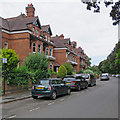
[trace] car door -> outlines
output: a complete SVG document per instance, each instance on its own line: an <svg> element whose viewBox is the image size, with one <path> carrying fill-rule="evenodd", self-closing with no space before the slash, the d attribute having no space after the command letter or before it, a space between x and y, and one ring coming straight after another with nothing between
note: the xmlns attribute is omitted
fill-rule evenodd
<svg viewBox="0 0 120 120"><path fill-rule="evenodd" d="M56 91L58 96L60 93L60 86L57 82L57 80L52 80L52 83L53 91Z"/></svg>

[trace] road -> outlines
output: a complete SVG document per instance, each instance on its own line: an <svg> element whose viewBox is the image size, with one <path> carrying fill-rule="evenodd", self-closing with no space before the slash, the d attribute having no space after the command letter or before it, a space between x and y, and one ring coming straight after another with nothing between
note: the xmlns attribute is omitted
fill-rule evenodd
<svg viewBox="0 0 120 120"><path fill-rule="evenodd" d="M3 118L118 118L118 79L116 78L112 78L108 81L103 81L97 80L97 85L93 87L89 87L88 89L82 90L80 92L76 91L73 91L71 95L61 96L59 97L55 100L51 100L44 98L40 98L36 100L35 100L32 98L27 99L25 100L13 102L11 103L3 104Z"/></svg>

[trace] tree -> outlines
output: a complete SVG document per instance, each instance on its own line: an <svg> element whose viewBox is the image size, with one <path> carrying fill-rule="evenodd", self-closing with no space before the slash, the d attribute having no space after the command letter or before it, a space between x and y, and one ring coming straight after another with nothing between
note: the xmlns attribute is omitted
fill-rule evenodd
<svg viewBox="0 0 120 120"><path fill-rule="evenodd" d="M19 62L19 58L18 55L16 55L15 51L11 49L7 49L3 48L2 53L2 58L7 58L7 64L4 64L3 62L2 67L3 72L4 71L9 72L16 68ZM7 74L7 73L6 72L6 74Z"/></svg>
<svg viewBox="0 0 120 120"><path fill-rule="evenodd" d="M93 71L95 74L99 74L100 72L99 68L97 68L99 67L95 65L86 69L88 70L88 69Z"/></svg>
<svg viewBox="0 0 120 120"><path fill-rule="evenodd" d="M76 73L78 74L83 73L83 70L81 69Z"/></svg>
<svg viewBox="0 0 120 120"><path fill-rule="evenodd" d="M118 60L119 62L120 57L119 59L119 56L120 42L118 42L111 53L107 56L107 59L100 62L99 66L98 66L100 71L106 73L106 72L111 74L115 74L119 73L120 70L119 65L120 67Z"/></svg>
<svg viewBox="0 0 120 120"><path fill-rule="evenodd" d="M28 72L32 75L30 76L34 76L33 77L34 82L39 79L41 78L45 78L48 77L48 71L49 61L44 54L37 53L33 54L35 53L30 53L30 55L24 60L23 65L26 66L27 70L28 68Z"/></svg>
<svg viewBox="0 0 120 120"><path fill-rule="evenodd" d="M85 70L84 73L89 74L95 75L94 74L92 70L91 70Z"/></svg>
<svg viewBox="0 0 120 120"><path fill-rule="evenodd" d="M58 73L59 77L63 79L67 74L67 71L64 65L61 65L58 70Z"/></svg>
<svg viewBox="0 0 120 120"><path fill-rule="evenodd" d="M120 48L118 52L116 55L115 59L115 63L117 66L117 72L120 73Z"/></svg>
<svg viewBox="0 0 120 120"><path fill-rule="evenodd" d="M113 25L114 25L118 24L120 19L120 10L119 12L120 4L120 0L116 1L118 2L113 2L113 0L104 0L105 7L106 6L107 7L111 5L112 5L112 8L110 13L110 17L112 17L113 22L114 20ZM87 8L86 6L87 10L91 10L91 8L93 8L95 13L100 13L100 4L103 0L80 0L85 4L87 4Z"/></svg>
<svg viewBox="0 0 120 120"><path fill-rule="evenodd" d="M91 65L91 61L92 59L87 56L88 58L88 67L92 66Z"/></svg>
<svg viewBox="0 0 120 120"><path fill-rule="evenodd" d="M68 63L65 63L64 66L65 67L67 71L67 75L72 75L72 74L74 71L74 69L72 65Z"/></svg>

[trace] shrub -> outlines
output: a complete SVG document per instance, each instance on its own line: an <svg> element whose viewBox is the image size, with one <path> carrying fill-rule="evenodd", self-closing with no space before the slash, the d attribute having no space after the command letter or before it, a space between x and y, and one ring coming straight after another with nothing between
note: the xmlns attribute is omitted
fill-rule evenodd
<svg viewBox="0 0 120 120"><path fill-rule="evenodd" d="M63 79L67 74L67 71L64 65L61 65L58 70L58 76Z"/></svg>
<svg viewBox="0 0 120 120"><path fill-rule="evenodd" d="M7 58L7 64L4 64L3 62L2 68L3 72L5 70L9 72L10 71L16 68L19 62L19 59L14 50L10 49L7 49L3 48L2 53L2 58Z"/></svg>
<svg viewBox="0 0 120 120"><path fill-rule="evenodd" d="M31 75L34 81L32 82L34 82L39 79L42 78L47 78L49 76L48 73L48 69L49 61L44 54L37 53L33 54L35 53L30 53L30 54L27 59L24 60L23 65L26 66L27 70L28 68L28 71Z"/></svg>
<svg viewBox="0 0 120 120"><path fill-rule="evenodd" d="M94 75L93 71L91 70L86 70L82 73L90 74Z"/></svg>
<svg viewBox="0 0 120 120"><path fill-rule="evenodd" d="M77 73L78 74L83 73L84 72L81 68Z"/></svg>
<svg viewBox="0 0 120 120"><path fill-rule="evenodd" d="M67 75L72 75L72 72L74 72L74 69L72 65L68 63L65 63L64 65L67 71Z"/></svg>
<svg viewBox="0 0 120 120"><path fill-rule="evenodd" d="M17 69L12 70L14 71L9 72L7 79L7 84L14 85L16 85L24 87L25 85L28 86L29 82L29 80L31 77L27 70L28 69L24 66L22 66Z"/></svg>

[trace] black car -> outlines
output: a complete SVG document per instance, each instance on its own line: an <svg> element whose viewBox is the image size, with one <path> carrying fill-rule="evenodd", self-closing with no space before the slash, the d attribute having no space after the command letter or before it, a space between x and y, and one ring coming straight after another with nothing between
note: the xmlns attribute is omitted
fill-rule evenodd
<svg viewBox="0 0 120 120"><path fill-rule="evenodd" d="M80 76L66 76L63 80L66 84L66 85L70 86L71 89L74 89L80 91L82 89L88 88L88 83L85 79Z"/></svg>
<svg viewBox="0 0 120 120"><path fill-rule="evenodd" d="M88 83L88 86L94 87L92 86L96 85L96 80L94 76L95 75L89 74L75 74L84 78L85 78Z"/></svg>
<svg viewBox="0 0 120 120"><path fill-rule="evenodd" d="M57 96L60 95L66 94L70 95L71 94L71 90L70 87L65 84L64 83L61 79L55 78L48 78L39 80L38 81L32 88L32 92L30 93L32 93L32 97L35 99L39 97L37 96L49 97L54 100L54 98L55 100Z"/></svg>

